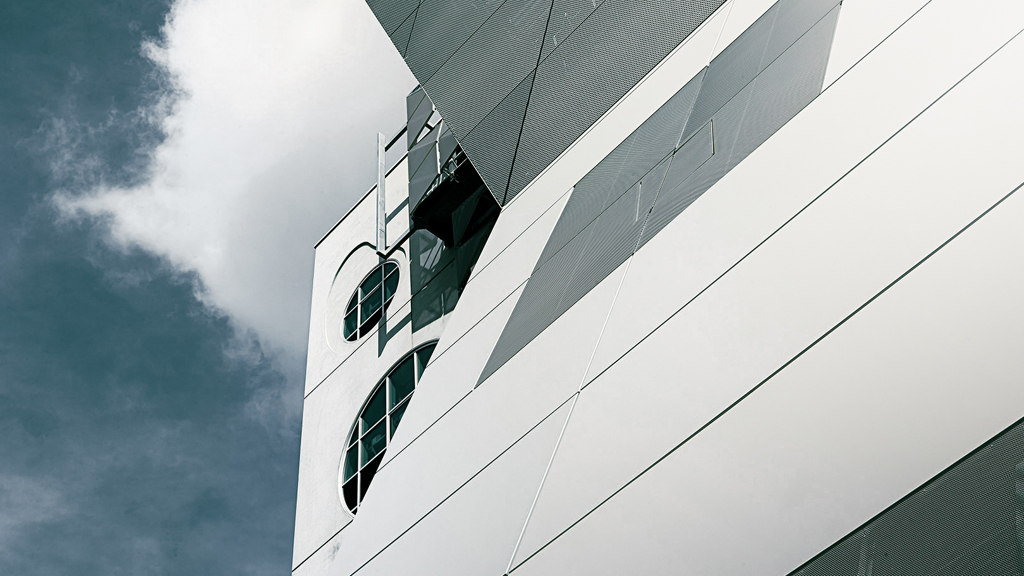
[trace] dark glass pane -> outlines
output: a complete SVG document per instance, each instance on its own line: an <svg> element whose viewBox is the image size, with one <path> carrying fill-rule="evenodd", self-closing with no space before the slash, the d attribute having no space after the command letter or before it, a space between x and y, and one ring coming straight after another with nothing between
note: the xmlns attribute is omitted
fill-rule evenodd
<svg viewBox="0 0 1024 576"><path fill-rule="evenodd" d="M395 409L391 414L391 434L393 435L399 424L401 419L409 404L409 402L406 402Z"/></svg>
<svg viewBox="0 0 1024 576"><path fill-rule="evenodd" d="M351 446L351 445L355 444L359 437L359 425L358 421L357 421L350 435L347 445Z"/></svg>
<svg viewBox="0 0 1024 576"><path fill-rule="evenodd" d="M389 299L394 296L398 286L399 275L396 267L393 273L385 279L384 286L384 296L385 300Z"/></svg>
<svg viewBox="0 0 1024 576"><path fill-rule="evenodd" d="M369 485L373 478L383 458L383 453L381 453L363 469L360 475L361 477L360 502L364 498Z"/></svg>
<svg viewBox="0 0 1024 576"><path fill-rule="evenodd" d="M379 286L364 299L361 305L361 314L364 319L370 318L373 314L381 308L382 302Z"/></svg>
<svg viewBox="0 0 1024 576"><path fill-rule="evenodd" d="M384 415L387 409L386 404L385 388L381 385L374 393L364 409L361 417L362 421L362 429L365 431L378 422Z"/></svg>
<svg viewBox="0 0 1024 576"><path fill-rule="evenodd" d="M361 461L364 465L380 453L386 448L387 438L386 422L382 421L363 437L360 443L362 448L362 454Z"/></svg>
<svg viewBox="0 0 1024 576"><path fill-rule="evenodd" d="M415 386L414 365L414 359L411 355L396 368L388 377L391 393L390 408L392 408L403 400L412 393Z"/></svg>
<svg viewBox="0 0 1024 576"><path fill-rule="evenodd" d="M346 309L346 313L351 312L355 310L359 300L358 296L359 296L358 292L351 297Z"/></svg>
<svg viewBox="0 0 1024 576"><path fill-rule="evenodd" d="M343 472L343 481L347 482L358 470L358 446L353 446L348 449L346 454Z"/></svg>
<svg viewBox="0 0 1024 576"><path fill-rule="evenodd" d="M416 353L419 361L418 375L418 377L422 375L423 371L427 365L432 354L437 344L432 344L422 348Z"/></svg>
<svg viewBox="0 0 1024 576"><path fill-rule="evenodd" d="M361 298L380 285L382 278L382 268L378 267L364 280L360 287Z"/></svg>
<svg viewBox="0 0 1024 576"><path fill-rule="evenodd" d="M354 511L358 503L357 495L358 497L358 477L354 477L343 485L343 493L346 505L350 510Z"/></svg>
<svg viewBox="0 0 1024 576"><path fill-rule="evenodd" d="M363 323L360 328L360 336L364 336L373 330L377 325L381 318L382 313L379 309L369 317L364 319Z"/></svg>
<svg viewBox="0 0 1024 576"><path fill-rule="evenodd" d="M358 327L358 315L356 310L352 310L344 319L344 337L347 339L355 339L355 334Z"/></svg>

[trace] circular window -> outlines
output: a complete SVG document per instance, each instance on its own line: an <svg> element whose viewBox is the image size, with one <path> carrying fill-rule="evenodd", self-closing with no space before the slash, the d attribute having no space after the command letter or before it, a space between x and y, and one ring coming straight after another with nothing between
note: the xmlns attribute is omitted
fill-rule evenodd
<svg viewBox="0 0 1024 576"><path fill-rule="evenodd" d="M386 449L408 405L414 391L436 345L436 340L418 348L402 359L374 388L355 422L349 435L342 467L342 496L347 507L355 513L365 494L367 489L381 462Z"/></svg>
<svg viewBox="0 0 1024 576"><path fill-rule="evenodd" d="M379 265L365 277L353 294L346 308L346 312L343 324L343 335L346 340L354 341L370 332L379 321L391 302L397 289L399 277L398 264L389 260Z"/></svg>

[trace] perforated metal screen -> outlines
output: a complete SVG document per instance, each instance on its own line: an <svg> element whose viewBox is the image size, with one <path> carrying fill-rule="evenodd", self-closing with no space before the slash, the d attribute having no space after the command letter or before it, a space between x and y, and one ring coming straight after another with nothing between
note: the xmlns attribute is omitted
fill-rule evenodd
<svg viewBox="0 0 1024 576"><path fill-rule="evenodd" d="M367 0L397 48L499 203L505 205L726 1L722 0L660 0L653 2L630 0L433 0Z"/></svg>
<svg viewBox="0 0 1024 576"><path fill-rule="evenodd" d="M1024 423L1018 423L835 544L794 572L790 576L954 576L981 575L1024 576L1024 427Z"/></svg>

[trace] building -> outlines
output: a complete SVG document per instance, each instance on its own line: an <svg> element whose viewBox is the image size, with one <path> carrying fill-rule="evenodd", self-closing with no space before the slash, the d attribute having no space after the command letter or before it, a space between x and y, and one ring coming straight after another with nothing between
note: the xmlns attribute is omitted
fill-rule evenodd
<svg viewBox="0 0 1024 576"><path fill-rule="evenodd" d="M294 576L398 575L709 574L765 575L1024 574L1024 196L1024 75L1024 3L1006 0L966 4L952 0L479 0L367 0L422 86L409 94L407 126L390 143L380 140L380 182L316 247L293 566Z"/></svg>

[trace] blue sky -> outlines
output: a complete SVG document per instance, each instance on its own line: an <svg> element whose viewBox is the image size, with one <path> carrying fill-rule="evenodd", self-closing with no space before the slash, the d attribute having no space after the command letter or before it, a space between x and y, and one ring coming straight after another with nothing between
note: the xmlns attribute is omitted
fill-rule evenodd
<svg viewBox="0 0 1024 576"><path fill-rule="evenodd" d="M0 367L0 574L283 574L289 571L313 242L367 189L373 179L375 131L391 132L403 122L404 95L415 83L364 5L355 0L180 0L83 0L14 0L0 4Z"/></svg>

